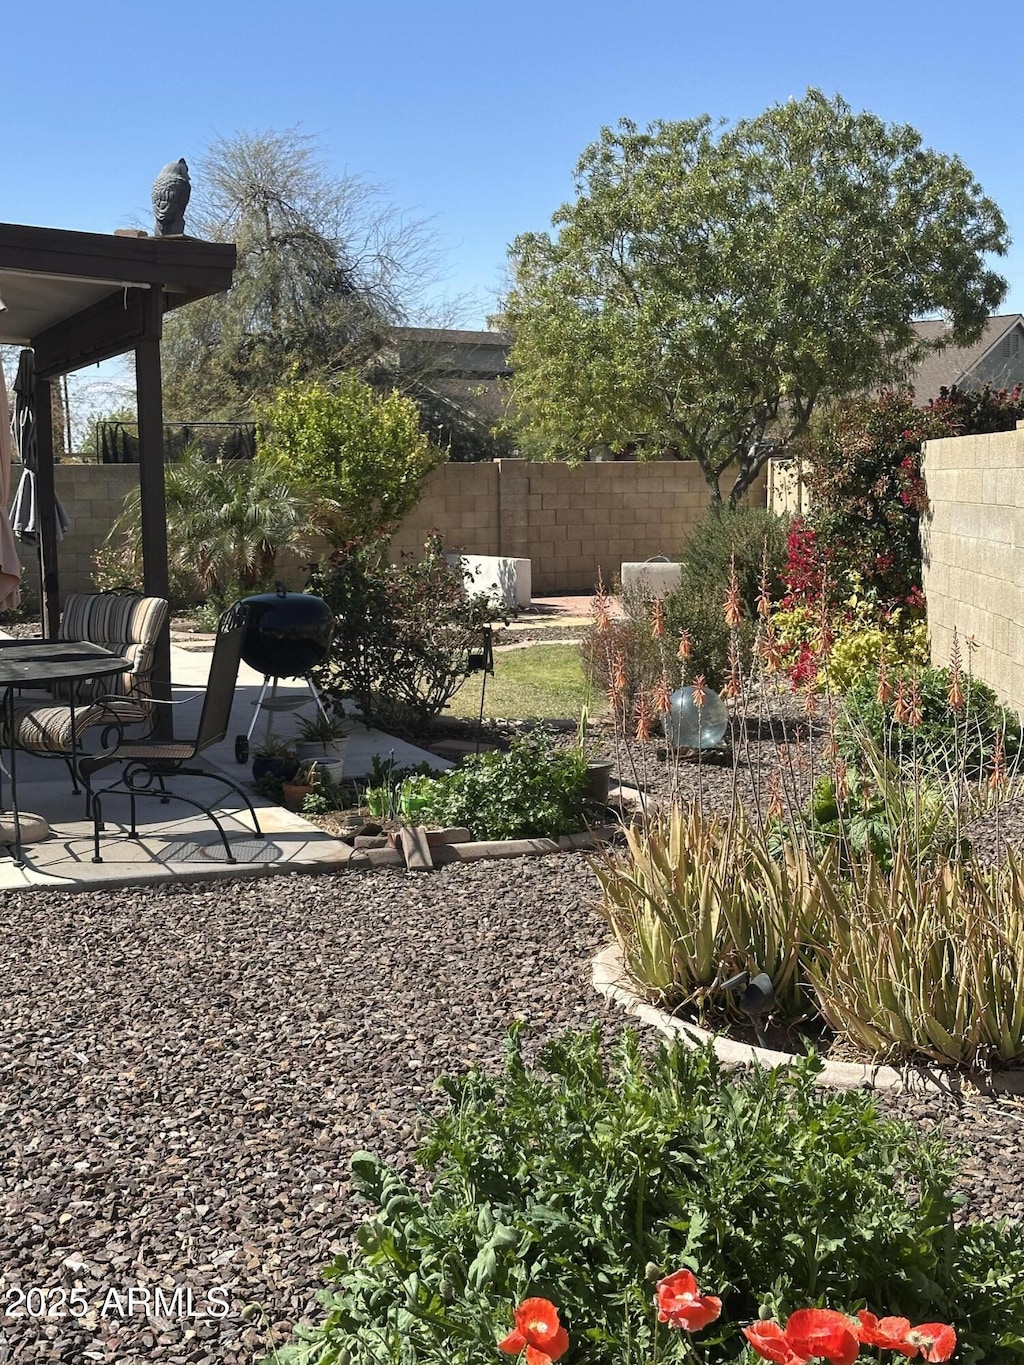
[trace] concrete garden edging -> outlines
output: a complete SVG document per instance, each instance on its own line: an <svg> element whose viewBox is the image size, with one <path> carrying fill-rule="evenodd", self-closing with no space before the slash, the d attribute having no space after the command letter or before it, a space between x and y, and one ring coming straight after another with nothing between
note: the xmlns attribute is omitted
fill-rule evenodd
<svg viewBox="0 0 1024 1365"><path fill-rule="evenodd" d="M601 996L620 1005L642 1022L694 1049L711 1044L719 1060L728 1067L756 1065L769 1069L795 1064L799 1059L797 1055L740 1043L711 1033L688 1021L678 1019L641 998L627 978L618 945L613 943L597 953L592 961L592 985ZM973 1092L991 1092L1018 1095L1024 1094L1024 1069L1012 1069L981 1074L955 1071L937 1067L873 1065L827 1060L815 1081L819 1085L845 1089L865 1089L923 1094L969 1095Z"/></svg>
<svg viewBox="0 0 1024 1365"><path fill-rule="evenodd" d="M554 839L542 838L486 841L456 840L437 843L430 840L424 827L417 827L407 832L411 837L401 841L402 846L379 848L356 849L347 862L350 868L389 866L406 867L410 870L425 871L451 863L493 859L546 856L563 852L600 848L620 831L620 826L598 826L591 830Z"/></svg>

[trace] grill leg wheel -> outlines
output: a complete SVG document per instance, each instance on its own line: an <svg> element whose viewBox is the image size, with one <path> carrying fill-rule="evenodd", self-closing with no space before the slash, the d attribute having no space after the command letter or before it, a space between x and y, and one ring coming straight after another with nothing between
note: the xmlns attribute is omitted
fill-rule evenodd
<svg viewBox="0 0 1024 1365"><path fill-rule="evenodd" d="M247 735L237 735L235 741L235 758L238 763L244 764L248 761L249 755L249 743Z"/></svg>

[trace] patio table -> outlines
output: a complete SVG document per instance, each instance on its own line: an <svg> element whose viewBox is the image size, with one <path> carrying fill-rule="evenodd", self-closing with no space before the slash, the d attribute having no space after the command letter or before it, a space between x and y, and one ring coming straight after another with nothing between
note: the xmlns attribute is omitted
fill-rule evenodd
<svg viewBox="0 0 1024 1365"><path fill-rule="evenodd" d="M80 681L129 671L131 664L124 657L89 641L0 639L0 689L4 693L0 702L8 735L8 764L0 763L0 770L5 770L10 780L14 859L17 864L23 864L20 816L17 797L16 726L15 693L21 687L47 687L58 682ZM0 785L0 811L3 811L3 793ZM76 756L73 749L72 763Z"/></svg>

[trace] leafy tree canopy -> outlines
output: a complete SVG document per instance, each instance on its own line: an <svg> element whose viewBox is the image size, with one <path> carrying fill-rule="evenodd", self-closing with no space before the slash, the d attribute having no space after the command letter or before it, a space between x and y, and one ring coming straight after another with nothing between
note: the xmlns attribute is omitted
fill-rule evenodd
<svg viewBox="0 0 1024 1365"><path fill-rule="evenodd" d="M194 172L195 191L188 212L189 229L206 240L235 242L239 252L233 287L227 294L201 300L167 318L164 347L165 410L172 419L242 418L289 377L329 376L372 355L433 269L426 229L384 204L377 189L355 176L333 177L320 162L316 140L292 130L243 133L214 141Z"/></svg>
<svg viewBox="0 0 1024 1365"><path fill-rule="evenodd" d="M391 533L419 500L423 478L444 457L421 430L419 412L414 401L396 391L380 396L354 373L346 371L329 386L316 381L297 381L279 390L273 400L260 408L260 450L279 461L296 483L312 490L317 502L319 527L334 546Z"/></svg>
<svg viewBox="0 0 1024 1365"><path fill-rule="evenodd" d="M932 347L976 341L1007 286L985 263L987 253L1004 254L1008 240L1004 219L959 158L923 149L920 134L813 91L728 128L709 119L654 123L644 132L625 119L585 150L576 169L576 198L553 215L554 232L521 234L509 249L513 280L501 321L513 333L514 403L525 447L581 459L593 446L634 447L640 456L697 459L717 502L723 474L736 474L729 501L736 503L772 451L805 430L818 401L891 380L921 346L911 326L913 318L939 311L950 325Z"/></svg>

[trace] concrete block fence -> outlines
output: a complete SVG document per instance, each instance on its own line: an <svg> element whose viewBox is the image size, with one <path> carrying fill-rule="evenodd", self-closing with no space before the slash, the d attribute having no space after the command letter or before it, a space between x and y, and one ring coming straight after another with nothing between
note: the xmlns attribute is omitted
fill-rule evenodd
<svg viewBox="0 0 1024 1365"><path fill-rule="evenodd" d="M530 559L534 596L591 593L599 568L609 585L621 563L680 553L694 524L709 505L708 490L696 462L601 462L575 467L514 459L475 464L444 464L430 474L420 501L394 538L394 555L419 552L429 531L439 530L449 551ZM138 485L137 465L59 464L55 471L56 488L71 518L71 529L59 548L61 595L91 588L92 558L122 509L125 493ZM290 587L305 582L305 560L287 555L279 566ZM34 551L22 549L26 583L34 591L38 581ZM746 500L753 505L765 506L765 476L757 479ZM21 473L17 464L12 471L12 489Z"/></svg>
<svg viewBox="0 0 1024 1365"><path fill-rule="evenodd" d="M440 531L448 550L530 559L534 596L591 593L599 568L607 584L612 582L623 562L680 554L694 524L709 505L708 488L696 462L596 462L577 466L512 459L483 464L445 464L429 475L421 501L401 527L394 541L396 553L417 551L432 528ZM746 499L752 505L765 506L765 476L758 478Z"/></svg>
<svg viewBox="0 0 1024 1365"><path fill-rule="evenodd" d="M923 470L930 506L922 523L923 573L933 663L948 666L954 627L958 630L965 659L964 637L972 637L978 644L971 661L974 673L992 686L1003 703L1024 714L1024 422L1015 431L929 441L924 448Z"/></svg>

